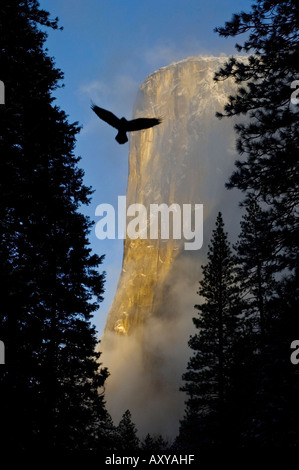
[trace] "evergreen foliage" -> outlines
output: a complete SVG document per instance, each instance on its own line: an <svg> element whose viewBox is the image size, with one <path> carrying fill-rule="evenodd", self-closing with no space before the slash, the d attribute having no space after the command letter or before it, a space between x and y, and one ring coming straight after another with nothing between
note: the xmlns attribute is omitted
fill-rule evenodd
<svg viewBox="0 0 299 470"><path fill-rule="evenodd" d="M245 211L241 224L241 232L236 247L236 268L242 293L242 315L239 319L239 339L232 342L233 354L232 366L228 372L227 383L231 383L231 391L225 406L230 413L228 421L234 425L234 445L247 448L260 447L284 448L298 447L299 421L298 393L299 385L297 369L290 363L290 345L297 336L299 329L298 305L299 241L298 219L299 185L298 147L299 131L299 106L291 101L292 82L298 78L299 66L299 5L295 0L281 1L256 0L249 13L235 14L231 21L216 30L221 36L226 37L247 33L244 43L236 45L238 51L249 55L243 59L232 57L214 77L218 81L232 77L240 86L235 96L230 96L223 113L218 113L218 118L245 115L245 120L235 126L238 135L237 148L241 157L226 187L240 189L245 195L242 205ZM213 350L211 346L211 334L205 334L213 321L213 300L211 295L196 325L201 331L189 342L192 349L199 348L200 354L192 357L184 378L192 381L184 387L190 397L187 403L187 419L182 423L179 441L185 443L192 434L187 431L197 426L197 440L200 446L219 445L220 441L214 428L215 416L208 414L202 415L202 409L210 410L212 400L219 397L212 388L204 388L215 360L211 359L205 375L196 371L201 371L208 352ZM205 315L210 309L210 322L205 321ZM205 430L212 426L210 436ZM218 330L215 324L214 331L216 337Z"/></svg>
<svg viewBox="0 0 299 470"><path fill-rule="evenodd" d="M269 224L275 239L276 248L275 255L278 270L285 268L298 269L298 245L299 241L298 228L299 179L298 156L299 132L299 105L291 102L292 84L299 74L299 8L297 0L280 1L258 0L252 7L252 12L237 14L225 26L215 30L223 37L239 35L246 32L248 36L243 45L236 44L238 51L250 54L247 61L232 57L216 75L216 80L224 80L231 76L241 85L236 96L230 96L224 114L218 113L218 117L241 115L245 115L250 119L235 126L239 137L237 143L238 152L246 158L236 162L236 169L228 184L228 188L237 187L248 195L252 194L267 207Z"/></svg>
<svg viewBox="0 0 299 470"><path fill-rule="evenodd" d="M157 452L165 451L169 449L169 443L160 435L156 436L156 435L153 436L148 433L142 441L141 444L141 449L142 451L153 452Z"/></svg>
<svg viewBox="0 0 299 470"><path fill-rule="evenodd" d="M38 1L4 0L1 4L0 26L1 42L1 78L6 86L6 105L0 109L1 158L0 165L0 212L1 228L0 249L2 300L0 323L1 338L5 343L9 377L1 369L0 386L13 405L9 418L15 449L87 449L94 445L100 433L101 423L107 417L101 391L108 373L99 363L100 353L96 352L97 344L96 331L90 322L103 293L104 277L98 270L103 258L91 253L88 238L91 222L79 212L80 206L89 203L91 190L83 184L83 172L77 165L80 159L74 155L75 140L79 130L78 123L69 124L66 114L54 104L53 92L58 86L62 75L44 49L47 28L58 29L57 19L51 20L48 13L40 9Z"/></svg>
<svg viewBox="0 0 299 470"><path fill-rule="evenodd" d="M299 332L298 300L299 242L298 209L299 197L299 175L298 154L299 132L299 103L292 102L293 82L299 76L299 5L295 0L281 1L256 0L250 13L236 14L225 26L216 29L222 37L235 36L246 32L248 36L242 45L237 45L238 52L250 53L247 61L232 58L216 75L216 81L232 77L241 85L236 95L230 97L223 116L247 115L248 120L235 126L238 134L237 148L243 158L236 162L236 169L229 181L228 188L238 187L245 195L244 205L247 209L237 249L241 266L244 289L248 288L252 298L248 305L247 314L253 309L258 313L262 340L261 349L251 351L255 354L257 373L255 394L252 398L252 415L248 422L248 429L244 433L246 445L289 447L298 445L298 430L299 414L298 405L294 397L298 391L298 375L290 362L290 345ZM253 340L256 332L248 330L249 337ZM252 354L248 357L252 362Z"/></svg>
<svg viewBox="0 0 299 470"><path fill-rule="evenodd" d="M137 430L135 425L132 421L130 410L126 410L121 419L117 428L118 438L118 451L138 451L140 444L139 438L137 436Z"/></svg>
<svg viewBox="0 0 299 470"><path fill-rule="evenodd" d="M216 226L209 247L207 264L202 267L202 277L198 294L203 299L203 303L194 307L200 312L193 320L198 332L189 339L189 347L195 352L188 362L187 371L183 376L183 380L187 383L181 389L187 393L185 422L182 423L183 428L195 426L197 432L191 431L188 442L192 442L199 432L200 424L208 421L214 425L214 438L216 442L221 441L227 402L231 392L231 385L230 377L231 369L234 363L234 343L238 333L238 317L241 313L240 291L237 283L233 257L224 227L221 212L217 216ZM205 434L209 432L205 426Z"/></svg>

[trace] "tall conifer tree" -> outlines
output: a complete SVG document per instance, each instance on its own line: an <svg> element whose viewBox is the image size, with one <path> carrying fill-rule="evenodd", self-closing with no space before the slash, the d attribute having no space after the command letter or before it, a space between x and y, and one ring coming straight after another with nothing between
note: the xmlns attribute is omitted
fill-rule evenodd
<svg viewBox="0 0 299 470"><path fill-rule="evenodd" d="M236 187L245 193L245 204L254 199L262 208L264 221L257 210L256 216L259 220L256 240L250 239L250 230L245 237L244 228L239 242L239 255L244 272L249 268L247 282L255 296L256 306L266 322L266 331L263 356L257 365L258 377L255 392L255 403L248 421L247 429L243 434L247 445L286 447L298 445L298 402L295 398L299 388L298 375L289 358L290 345L299 332L298 295L299 256L299 226L298 222L299 186L298 146L299 142L299 111L298 92L295 92L299 71L299 8L297 0L256 0L250 11L237 14L223 27L216 29L222 37L228 37L247 33L243 44L236 45L238 51L250 54L246 60L232 57L216 75L216 80L223 80L232 76L240 86L236 95L229 97L223 116L247 115L247 119L235 126L238 136L237 147L241 157L228 184L229 188ZM253 229L252 220L244 222L249 230ZM269 265L274 276L269 275ZM258 260L254 253L259 253Z"/></svg>
<svg viewBox="0 0 299 470"><path fill-rule="evenodd" d="M139 448L140 442L137 436L137 430L135 425L132 421L130 410L126 410L121 419L117 428L118 440L118 451L124 452L127 451L137 451Z"/></svg>
<svg viewBox="0 0 299 470"><path fill-rule="evenodd" d="M234 363L234 344L238 330L238 316L241 312L241 305L239 289L237 284L232 252L225 232L221 213L219 213L209 248L207 264L202 267L203 275L198 293L203 300L201 304L195 306L199 313L193 320L198 332L190 338L189 345L194 352L189 361L186 372L183 376L185 384L182 388L187 394L185 419L182 424L181 431L183 438L193 442L196 435L204 440L209 438L219 444L223 438L222 432L228 399L231 390L230 373ZM208 436L209 432L206 426L202 436L200 430L207 421L214 426L212 433Z"/></svg>
<svg viewBox="0 0 299 470"><path fill-rule="evenodd" d="M6 97L5 105L0 110L0 187L1 191L0 206L1 233L0 248L2 299L1 303L0 336L5 343L8 374L2 369L0 378L1 386L12 404L9 417L15 449L87 449L100 440L101 430L100 421L107 419L103 398L100 393L108 372L100 367L95 327L91 324L93 312L99 307L95 299L102 300L104 277L98 270L103 258L92 254L88 244L88 235L91 225L90 221L79 212L79 206L89 203L91 190L83 184L83 171L77 166L79 159L74 154L75 139L79 131L78 123L70 124L65 113L54 104L52 95L62 77L61 71L55 68L53 59L45 53L46 28L58 28L57 19L51 21L48 13L42 10L36 0L4 0L1 4L0 26L1 44L0 56L1 66L1 79L5 83Z"/></svg>
<svg viewBox="0 0 299 470"><path fill-rule="evenodd" d="M299 269L299 229L298 224L299 182L298 148L299 144L299 103L294 97L294 81L299 77L299 6L297 0L257 0L249 13L242 12L233 16L232 20L216 30L222 37L235 36L245 33L249 34L243 44L236 45L238 51L250 54L247 61L232 57L216 75L216 80L223 80L232 76L240 86L235 96L230 96L224 114L218 112L218 116L248 115L247 121L236 125L236 130L239 136L237 143L238 152L245 157L236 162L237 168L231 177L228 187L237 187L248 195L254 194L258 201L266 205L272 230L275 234L277 269Z"/></svg>
<svg viewBox="0 0 299 470"><path fill-rule="evenodd" d="M268 212L261 209L255 198L248 197L243 205L247 209L241 220L241 232L235 247L238 266L238 273L242 288L243 294L247 302L247 318L252 319L252 329L258 332L260 338L259 345L265 342L265 330L267 327L267 301L272 298L276 285L273 274L276 270L276 260L274 255L275 249L275 238L271 228L268 217Z"/></svg>

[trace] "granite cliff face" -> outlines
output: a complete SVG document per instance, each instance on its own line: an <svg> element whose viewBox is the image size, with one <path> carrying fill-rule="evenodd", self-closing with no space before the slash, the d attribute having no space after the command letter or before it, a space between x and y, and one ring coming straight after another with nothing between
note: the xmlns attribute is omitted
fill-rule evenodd
<svg viewBox="0 0 299 470"><path fill-rule="evenodd" d="M140 87L135 107L134 117L145 116L161 116L164 122L159 126L146 131L133 133L130 141L129 174L127 197L127 204L140 203L146 207L149 215L150 204L170 204L203 203L205 220L216 217L224 190L225 177L229 174L234 158L234 139L231 122L220 121L215 118L216 111L222 110L233 85L229 81L218 83L213 81L214 73L225 60L221 58L205 57L189 59L161 69L149 76ZM116 295L107 320L106 331L113 331L117 334L131 334L137 326L144 325L148 317L156 314L167 299L161 297L162 288L177 259L183 256L201 259L205 247L199 252L184 253L184 240L142 239L133 240L126 238L124 246L123 267Z"/></svg>
<svg viewBox="0 0 299 470"><path fill-rule="evenodd" d="M224 185L232 171L235 158L235 137L232 120L224 119L220 121L215 117L216 111L221 111L236 86L230 81L214 82L213 75L227 59L211 57L199 57L185 60L160 69L148 77L140 87L135 106L134 116L163 117L163 122L158 126L144 131L132 133L130 141L129 174L127 193L127 204L142 203L149 210L151 204L203 204L203 245L200 250L188 251L184 249L185 239L125 239L123 265L116 294L108 316L103 341L103 358L111 373L107 396L112 415L116 410L120 414L128 408L132 411L134 420L141 431L163 432L171 436L176 433L179 419L182 415L184 398L179 389L190 351L187 345L189 334L194 332L192 321L195 312L193 306L198 303L197 288L210 237L218 211L223 212L227 230L231 233L236 232L239 219L236 194L226 190Z"/></svg>

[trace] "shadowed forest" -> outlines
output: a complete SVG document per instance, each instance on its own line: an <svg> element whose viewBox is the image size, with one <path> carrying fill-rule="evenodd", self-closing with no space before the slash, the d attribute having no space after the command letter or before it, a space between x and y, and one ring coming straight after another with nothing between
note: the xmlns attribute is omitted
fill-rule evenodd
<svg viewBox="0 0 299 470"><path fill-rule="evenodd" d="M237 243L233 247L220 210L209 243L208 256L198 288L198 302L194 310L194 333L189 339L190 359L182 373L181 390L186 393L185 413L178 436L170 443L165 436L147 434L140 437L128 409L118 424L113 422L106 408L105 383L110 373L102 362L93 317L104 297L105 275L101 270L104 253L94 254L90 248L89 234L94 225L80 210L91 202L92 189L83 184L84 173L76 153L76 138L81 129L78 122L70 123L65 113L55 102L55 90L62 85L63 75L46 49L47 30L60 28L59 21L41 9L37 0L2 0L0 8L0 78L5 88L5 98L0 106L0 226L1 290L0 339L5 348L5 364L0 364L1 422L8 431L0 447L9 445L17 452L40 450L49 451L90 451L104 454L144 452L193 453L224 448L245 449L292 449L299 447L299 241L298 218L299 186L298 148L299 142L299 100L292 84L299 78L299 5L295 0L281 1L256 0L249 13L236 14L225 25L214 30L223 38L244 35L236 46L238 54L249 54L248 62L238 62L233 56L215 76L216 82L233 77L239 86L237 95L228 97L228 104L216 116L222 120L244 115L244 122L235 126L239 157L229 181L222 181L228 190L240 189L243 214Z"/></svg>

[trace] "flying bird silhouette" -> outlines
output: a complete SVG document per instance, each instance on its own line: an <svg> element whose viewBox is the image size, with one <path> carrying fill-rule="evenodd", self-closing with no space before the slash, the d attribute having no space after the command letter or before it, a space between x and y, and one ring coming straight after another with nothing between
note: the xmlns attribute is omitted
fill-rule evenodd
<svg viewBox="0 0 299 470"><path fill-rule="evenodd" d="M123 117L120 119L111 112L99 107L92 103L91 108L97 115L101 119L106 122L110 125L118 130L118 134L116 135L115 139L119 144L123 144L128 141L127 132L137 131L153 127L161 123L163 121L159 118L139 118L128 121L127 119Z"/></svg>

